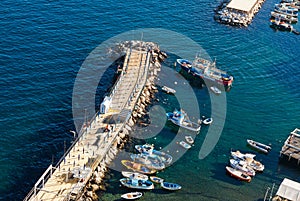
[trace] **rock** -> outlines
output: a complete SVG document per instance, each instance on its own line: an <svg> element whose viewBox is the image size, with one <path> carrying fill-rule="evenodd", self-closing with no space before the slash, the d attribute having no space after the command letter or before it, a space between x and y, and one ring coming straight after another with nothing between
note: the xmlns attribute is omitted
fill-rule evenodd
<svg viewBox="0 0 300 201"><path fill-rule="evenodd" d="M99 186L99 190L104 191L106 191L106 188L103 184Z"/></svg>
<svg viewBox="0 0 300 201"><path fill-rule="evenodd" d="M91 186L93 192L94 190L94 192L99 190L99 185L93 184Z"/></svg>

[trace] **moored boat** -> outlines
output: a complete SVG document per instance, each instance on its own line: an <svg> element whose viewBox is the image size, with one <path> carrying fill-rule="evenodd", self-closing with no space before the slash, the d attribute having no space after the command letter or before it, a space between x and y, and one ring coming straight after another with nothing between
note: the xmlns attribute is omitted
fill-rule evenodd
<svg viewBox="0 0 300 201"><path fill-rule="evenodd" d="M189 144L193 144L194 142L194 140L192 136L185 136L185 139Z"/></svg>
<svg viewBox="0 0 300 201"><path fill-rule="evenodd" d="M255 176L255 172L251 167L246 164L248 163L244 163L246 162L241 160L230 159L230 163L231 167L241 171L250 176Z"/></svg>
<svg viewBox="0 0 300 201"><path fill-rule="evenodd" d="M231 86L233 82L233 76L230 75L226 73L226 72L216 68L216 62L212 62L208 60L201 58L200 58L198 54L193 62L191 62L185 59L177 59L177 63L181 66L182 69L195 77L199 77L200 78L205 82L211 82L226 86Z"/></svg>
<svg viewBox="0 0 300 201"><path fill-rule="evenodd" d="M248 175L247 175L241 171L228 166L226 166L226 172L233 177L239 180L249 182L251 181L251 177Z"/></svg>
<svg viewBox="0 0 300 201"><path fill-rule="evenodd" d="M128 193L121 195L121 198L129 200L132 200L137 199L143 196L143 193L139 192L132 192Z"/></svg>
<svg viewBox="0 0 300 201"><path fill-rule="evenodd" d="M147 180L140 180L127 178L123 178L121 179L120 180L121 184L126 187L131 188L139 189L148 190L154 189L154 185L151 181Z"/></svg>
<svg viewBox="0 0 300 201"><path fill-rule="evenodd" d="M249 139L247 139L247 141L248 145L249 145L254 148L264 153L268 153L271 149L271 147L262 143L257 142Z"/></svg>
<svg viewBox="0 0 300 201"><path fill-rule="evenodd" d="M176 92L177 91L169 87L165 86L163 86L162 88L162 92L163 91L169 94L175 94Z"/></svg>
<svg viewBox="0 0 300 201"><path fill-rule="evenodd" d="M159 183L159 184L163 182L165 180L161 178L156 176L150 176L150 180L155 183Z"/></svg>
<svg viewBox="0 0 300 201"><path fill-rule="evenodd" d="M127 178L136 179L144 180L148 180L148 176L140 173L136 172L122 171L122 175Z"/></svg>
<svg viewBox="0 0 300 201"><path fill-rule="evenodd" d="M147 143L143 145L135 145L135 148L141 153L148 154L152 157L159 157L165 165L170 165L172 161L172 156L164 152L160 151L154 149L154 145L148 144Z"/></svg>
<svg viewBox="0 0 300 201"><path fill-rule="evenodd" d="M166 182L162 182L161 185L162 188L169 190L180 190L181 188L181 186L179 184Z"/></svg>
<svg viewBox="0 0 300 201"><path fill-rule="evenodd" d="M244 154L242 153L238 150L236 151L231 151L231 155L234 159L245 160L247 158L252 158L252 159L257 155L249 153Z"/></svg>
<svg viewBox="0 0 300 201"><path fill-rule="evenodd" d="M221 90L215 86L211 86L210 88L212 92L213 92L218 95L221 94Z"/></svg>
<svg viewBox="0 0 300 201"><path fill-rule="evenodd" d="M246 158L244 161L254 170L258 172L262 172L264 169L264 165L260 162L256 160L255 160L252 158Z"/></svg>
<svg viewBox="0 0 300 201"><path fill-rule="evenodd" d="M182 147L186 149L190 149L191 147L191 145L190 145L184 141L180 141L179 143Z"/></svg>
<svg viewBox="0 0 300 201"><path fill-rule="evenodd" d="M169 120L174 124L186 129L197 132L199 132L201 128L201 125L197 123L190 121L186 113L182 110L179 111L175 109L173 112L166 113L168 120Z"/></svg>
<svg viewBox="0 0 300 201"><path fill-rule="evenodd" d="M293 26L291 24L281 21L280 20L276 18L277 19L273 20L271 18L270 23L270 25L272 28L284 31L291 31L293 30Z"/></svg>
<svg viewBox="0 0 300 201"><path fill-rule="evenodd" d="M134 162L127 160L122 160L121 163L126 167L129 169L145 174L153 174L157 171L155 170L151 169L142 164Z"/></svg>
<svg viewBox="0 0 300 201"><path fill-rule="evenodd" d="M291 23L297 23L298 21L298 17L293 17L285 14L274 12L272 10L271 14L271 18L274 18L270 20L272 21L270 22L274 22L276 18L277 19L280 19L280 21L283 21Z"/></svg>
<svg viewBox="0 0 300 201"><path fill-rule="evenodd" d="M165 168L165 165L160 157L152 154L151 155L147 154L140 153L142 154L132 154L130 155L131 159L135 161L136 162L146 165L148 168L157 170L161 170Z"/></svg>
<svg viewBox="0 0 300 201"><path fill-rule="evenodd" d="M202 121L203 124L208 125L212 123L213 121L213 119L211 118L207 118Z"/></svg>

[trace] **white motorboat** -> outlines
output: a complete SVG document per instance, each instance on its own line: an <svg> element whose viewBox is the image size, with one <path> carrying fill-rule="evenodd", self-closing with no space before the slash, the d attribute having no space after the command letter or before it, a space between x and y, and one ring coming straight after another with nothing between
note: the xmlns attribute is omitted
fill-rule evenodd
<svg viewBox="0 0 300 201"><path fill-rule="evenodd" d="M175 94L176 92L177 91L169 87L165 86L163 86L162 88L162 92L163 91L169 94Z"/></svg>
<svg viewBox="0 0 300 201"><path fill-rule="evenodd" d="M190 149L191 147L191 145L190 145L184 141L180 141L179 143L182 147L186 149Z"/></svg>
<svg viewBox="0 0 300 201"><path fill-rule="evenodd" d="M215 86L211 86L210 88L212 92L214 92L216 94L221 94L221 90L219 89Z"/></svg>
<svg viewBox="0 0 300 201"><path fill-rule="evenodd" d="M121 195L121 198L129 200L132 200L137 199L143 196L143 193L139 192L132 192L128 193Z"/></svg>
<svg viewBox="0 0 300 201"><path fill-rule="evenodd" d="M236 151L231 151L231 155L234 159L241 160L245 160L247 158L252 158L252 159L257 155L249 153L244 154L242 153L238 150Z"/></svg>
<svg viewBox="0 0 300 201"><path fill-rule="evenodd" d="M122 170L122 175L127 178L136 179L144 180L148 180L148 176L137 172L123 171Z"/></svg>
<svg viewBox="0 0 300 201"><path fill-rule="evenodd" d="M260 172L262 172L264 169L264 165L260 162L256 160L255 160L252 158L246 158L244 161L254 170Z"/></svg>
<svg viewBox="0 0 300 201"><path fill-rule="evenodd" d="M145 190L149 190L154 189L154 185L151 181L147 180L140 180L127 178L123 178L121 179L120 180L120 181L122 185L127 187L130 188L141 189Z"/></svg>
<svg viewBox="0 0 300 201"><path fill-rule="evenodd" d="M203 120L202 123L206 125L210 125L213 121L213 119L211 118L207 118Z"/></svg>
<svg viewBox="0 0 300 201"><path fill-rule="evenodd" d="M247 141L248 145L249 145L254 148L264 153L269 153L269 152L271 149L271 147L262 143L257 142L249 139L247 139Z"/></svg>
<svg viewBox="0 0 300 201"><path fill-rule="evenodd" d="M241 160L230 159L230 163L231 167L232 167L241 171L250 176L255 176L255 172L251 167L246 164L248 163L244 163L246 162Z"/></svg>
<svg viewBox="0 0 300 201"><path fill-rule="evenodd" d="M171 155L167 154L164 152L155 150L154 147L154 145L148 144L147 143L143 145L135 145L135 148L141 153L148 154L152 156L150 157L156 157L160 158L165 165L167 165L171 164L172 160L173 159Z"/></svg>
<svg viewBox="0 0 300 201"><path fill-rule="evenodd" d="M201 128L201 125L197 123L190 121L186 113L182 110L179 111L175 109L173 112L166 113L168 120L169 120L176 125L177 125L183 128L193 131L199 132Z"/></svg>

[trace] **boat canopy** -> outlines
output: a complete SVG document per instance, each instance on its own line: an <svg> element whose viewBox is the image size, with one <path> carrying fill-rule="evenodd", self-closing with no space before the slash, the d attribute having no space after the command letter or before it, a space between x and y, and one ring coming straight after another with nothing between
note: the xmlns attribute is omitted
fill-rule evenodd
<svg viewBox="0 0 300 201"><path fill-rule="evenodd" d="M286 178L285 177L279 188L276 194L277 195L285 199L297 201L300 201L300 183L294 181Z"/></svg>

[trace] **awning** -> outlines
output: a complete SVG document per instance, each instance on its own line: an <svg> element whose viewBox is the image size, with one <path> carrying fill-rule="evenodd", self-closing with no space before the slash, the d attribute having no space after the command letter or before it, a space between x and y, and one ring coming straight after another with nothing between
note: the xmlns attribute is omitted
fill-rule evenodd
<svg viewBox="0 0 300 201"><path fill-rule="evenodd" d="M283 198L290 200L296 201L300 201L300 183L293 181L289 179L285 178L281 184L276 194L277 195Z"/></svg>
<svg viewBox="0 0 300 201"><path fill-rule="evenodd" d="M227 8L233 9L249 13L253 7L254 7L257 2L257 0L232 0L227 6Z"/></svg>

